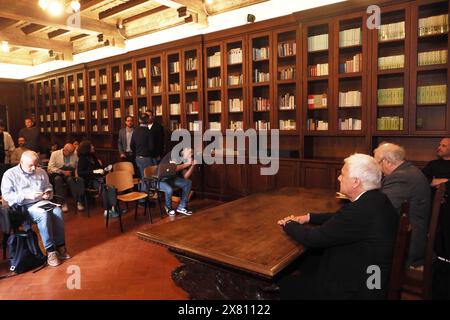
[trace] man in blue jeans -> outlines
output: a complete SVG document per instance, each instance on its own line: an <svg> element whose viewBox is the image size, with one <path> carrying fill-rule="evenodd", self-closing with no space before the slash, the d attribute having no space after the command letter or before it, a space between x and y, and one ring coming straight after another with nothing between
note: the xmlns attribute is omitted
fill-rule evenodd
<svg viewBox="0 0 450 320"><path fill-rule="evenodd" d="M178 161L181 163L177 163L176 170L176 175L172 177L162 179L159 184L159 189L165 193L165 201L166 211L169 216L175 216L175 210L172 207L172 201L173 187L177 187L181 189L182 193L181 200L176 210L176 212L186 215L190 216L193 212L187 209L187 205L188 199L192 184L192 182L189 178L195 168L196 162L193 158L192 149L184 149L182 161ZM175 161L170 161L171 163L175 163ZM164 159L160 162L163 163Z"/></svg>
<svg viewBox="0 0 450 320"><path fill-rule="evenodd" d="M50 200L53 196L53 189L47 174L43 169L38 167L39 157L34 151L26 151L22 154L20 164L6 171L1 182L1 188L3 199L6 200L9 206L19 205L23 207L27 210L32 221L37 224L45 248L47 252L47 263L51 266L58 266L62 261L70 258L65 246L65 238L63 214L61 209L58 205L52 209L46 210L32 206L42 200Z"/></svg>

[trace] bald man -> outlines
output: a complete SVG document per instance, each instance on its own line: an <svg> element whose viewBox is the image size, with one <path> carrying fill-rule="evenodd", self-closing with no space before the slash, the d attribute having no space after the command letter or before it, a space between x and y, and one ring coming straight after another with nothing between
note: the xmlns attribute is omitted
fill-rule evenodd
<svg viewBox="0 0 450 320"><path fill-rule="evenodd" d="M50 176L50 180L55 188L55 194L61 199L67 199L67 191L64 182L71 188L72 194L77 194L74 189L75 185L73 179L74 172L78 162L78 157L75 153L75 147L70 143L66 143L62 149L52 152L50 158L47 170ZM84 208L77 198L76 198L78 210L83 210ZM68 208L67 203L63 203L62 208L63 212L67 212Z"/></svg>
<svg viewBox="0 0 450 320"><path fill-rule="evenodd" d="M30 220L37 224L47 255L47 261L49 266L57 266L61 264L61 260L69 259L70 255L67 252L65 245L65 238L63 214L59 206L46 210L32 206L42 200L51 200L53 196L53 189L47 174L42 168L38 167L39 159L38 154L33 151L28 150L23 153L19 164L5 172L1 184L1 189L3 198L10 207L16 206L20 206L26 209L29 215Z"/></svg>
<svg viewBox="0 0 450 320"><path fill-rule="evenodd" d="M430 215L430 190L428 182L423 173L415 166L411 163L405 160L405 151L403 147L392 143L384 143L374 150L374 157L377 161L384 176L382 180L381 191L386 194L400 215L402 203L405 201L409 201L409 219L412 229L411 239L407 264L411 268L421 268L424 264L425 252L427 241L427 234Z"/></svg>
<svg viewBox="0 0 450 320"><path fill-rule="evenodd" d="M440 142L436 152L438 159L430 161L423 170L424 174L426 175L434 193L436 187L442 183L446 183L446 194L444 203L441 205L438 223L438 227L436 233L434 251L436 255L436 259L433 266L433 291L432 295L433 299L442 300L450 300L450 201L448 196L450 188L450 137L445 137Z"/></svg>
<svg viewBox="0 0 450 320"><path fill-rule="evenodd" d="M438 159L430 161L423 170L423 172L428 179L432 187L435 187L442 183L447 183L450 178L450 137L446 137L441 140L436 152ZM446 187L449 187L448 183Z"/></svg>

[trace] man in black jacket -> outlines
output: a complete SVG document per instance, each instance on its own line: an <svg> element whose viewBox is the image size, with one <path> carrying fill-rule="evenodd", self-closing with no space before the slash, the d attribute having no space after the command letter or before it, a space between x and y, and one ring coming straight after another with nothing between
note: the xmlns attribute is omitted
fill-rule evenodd
<svg viewBox="0 0 450 320"><path fill-rule="evenodd" d="M379 164L384 176L382 180L382 184L381 191L386 194L399 213L403 202L408 200L409 206L409 220L412 230L407 266L415 268L423 268L427 238L428 227L430 215L430 188L427 179L421 171L410 162L405 161L405 152L404 148L392 143L384 143L374 150L374 158Z"/></svg>
<svg viewBox="0 0 450 320"><path fill-rule="evenodd" d="M156 121L155 120L154 115L152 110L148 110L150 111L147 111L148 118L149 124L148 122L148 127L150 131L150 134L153 145L152 153L154 158L158 161L162 158L164 150L164 130L161 124Z"/></svg>
<svg viewBox="0 0 450 320"><path fill-rule="evenodd" d="M339 178L340 184L340 192L346 195L350 201L334 214L317 214L311 213L301 216L290 216L278 221L286 233L298 242L309 248L322 248L323 252L314 275L302 283L302 274L300 274L297 290L298 296L316 299L384 299L387 292L388 278L393 256L393 248L399 219L395 209L387 197L377 189L380 187L381 173L379 167L375 160L371 156L360 154L354 154L346 159ZM284 295L283 281L281 281L281 297L296 298L291 295ZM315 228L305 228L304 223L321 225ZM287 283L294 283L290 279Z"/></svg>

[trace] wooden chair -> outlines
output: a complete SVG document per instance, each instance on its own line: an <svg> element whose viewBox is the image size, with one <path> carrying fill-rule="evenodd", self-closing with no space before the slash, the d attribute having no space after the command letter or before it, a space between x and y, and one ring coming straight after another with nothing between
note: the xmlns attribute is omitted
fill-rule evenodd
<svg viewBox="0 0 450 320"><path fill-rule="evenodd" d="M115 171L127 171L131 172L134 177L135 172L134 167L132 162L126 161L121 161L123 162L118 162L114 163L112 168L114 172ZM133 178L133 184L135 185L139 184L140 180L139 178Z"/></svg>
<svg viewBox="0 0 450 320"><path fill-rule="evenodd" d="M400 300L405 274L405 266L408 255L409 248L410 244L411 232L411 227L409 223L408 213L409 209L409 205L406 203L402 205L401 215L394 248L393 257L389 281L389 285L387 297L388 300Z"/></svg>
<svg viewBox="0 0 450 320"><path fill-rule="evenodd" d="M137 219L137 215L138 203L139 200L145 200L144 210L144 214L147 214L151 223L152 221L150 210L148 207L147 193L139 192L134 191L128 192L128 190L132 190L134 186L133 181L132 175L130 171L115 171L107 174L106 179L106 185L113 186L117 191L117 210L119 214L119 218L121 217L121 213L119 205L120 201L127 203L131 202L135 202L135 219ZM120 218L120 228L123 233L123 227ZM107 215L107 222L109 217L109 212Z"/></svg>
<svg viewBox="0 0 450 320"><path fill-rule="evenodd" d="M144 169L144 178L147 184L148 188L148 194L149 198L153 198L155 195L158 202L160 210L160 215L162 219L164 212L162 208L162 204L161 195L162 191L160 191L159 186L159 181L158 179L154 177L154 175L158 166L156 165L152 165L147 167Z"/></svg>
<svg viewBox="0 0 450 320"><path fill-rule="evenodd" d="M425 300L431 299L433 261L435 237L439 219L439 215L445 192L445 184L441 183L438 187L435 193L432 205L431 217L428 232L428 238L425 255L425 261L423 270L408 269L406 272L404 290L420 297Z"/></svg>

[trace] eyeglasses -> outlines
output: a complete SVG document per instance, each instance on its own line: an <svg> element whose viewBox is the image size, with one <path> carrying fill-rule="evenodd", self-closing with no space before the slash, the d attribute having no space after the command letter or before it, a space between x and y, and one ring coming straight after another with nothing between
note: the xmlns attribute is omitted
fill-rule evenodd
<svg viewBox="0 0 450 320"><path fill-rule="evenodd" d="M383 164L381 163L386 159L384 158L381 159L377 161L379 165Z"/></svg>

